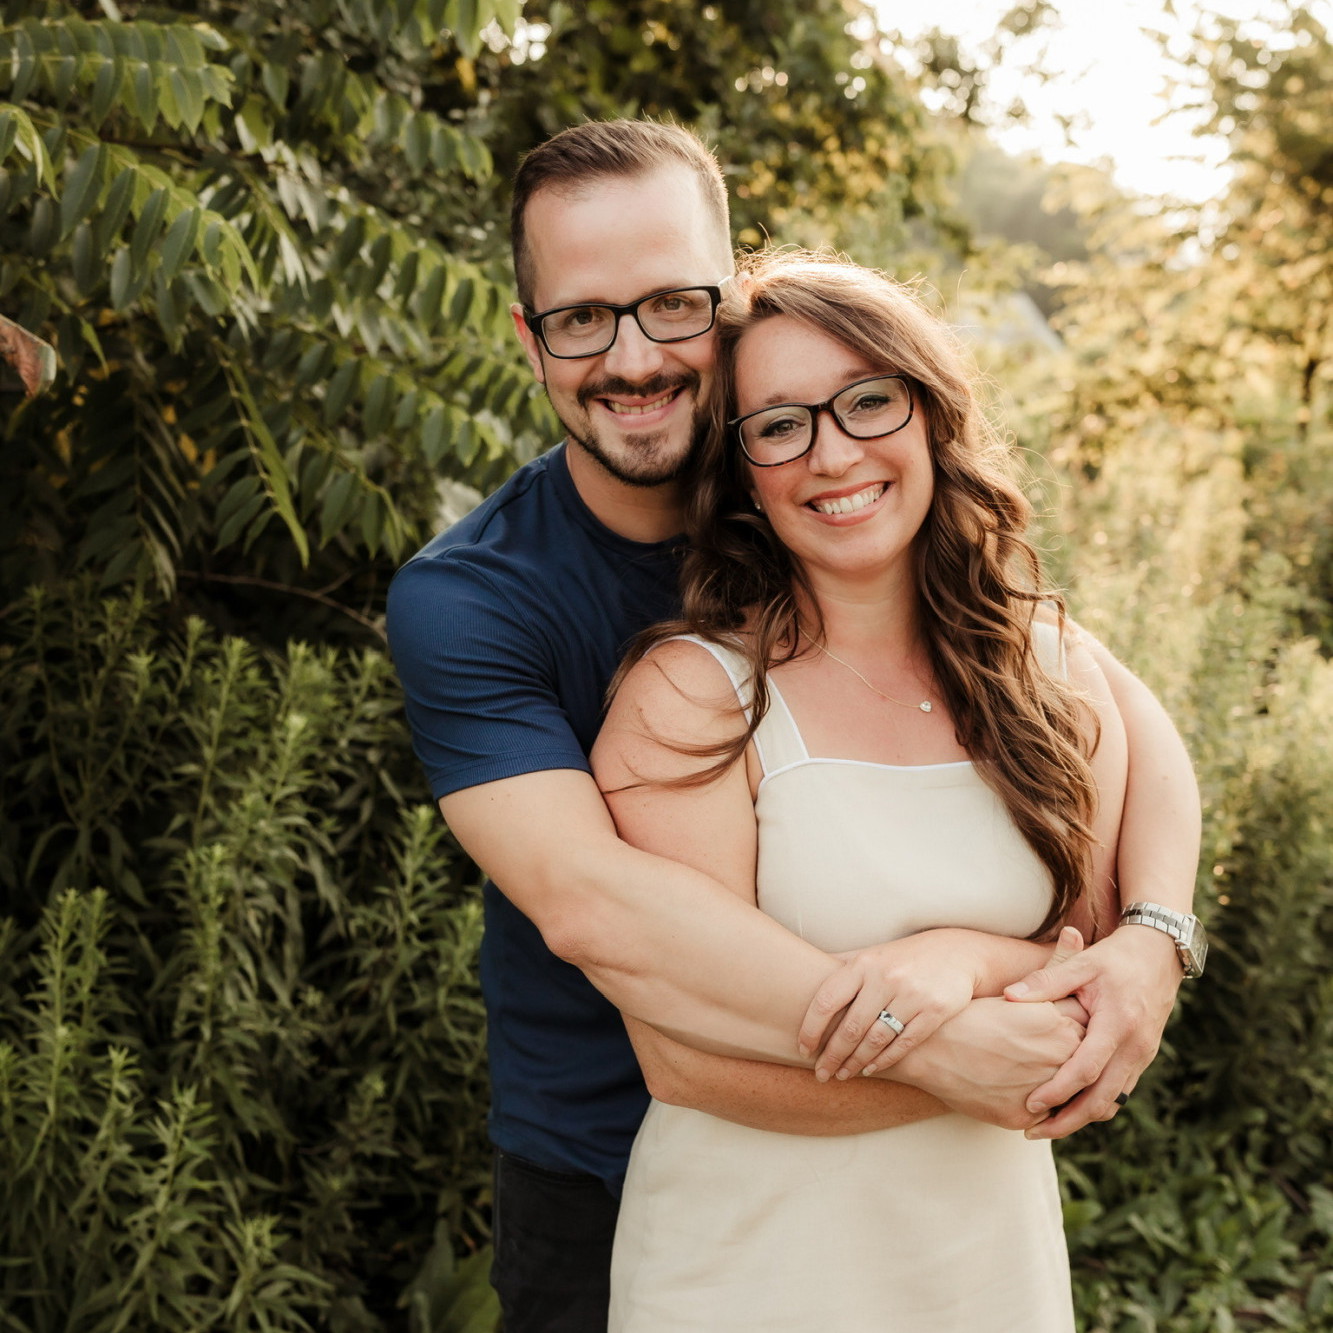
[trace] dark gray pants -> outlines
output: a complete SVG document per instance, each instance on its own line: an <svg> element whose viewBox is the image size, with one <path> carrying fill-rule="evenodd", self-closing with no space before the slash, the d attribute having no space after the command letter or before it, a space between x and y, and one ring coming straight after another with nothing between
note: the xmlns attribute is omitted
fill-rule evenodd
<svg viewBox="0 0 1333 1333"><path fill-rule="evenodd" d="M619 1203L597 1176L550 1170L502 1152L496 1152L493 1221L494 1259L490 1279L500 1298L504 1333L601 1333L606 1329L611 1251Z"/></svg>

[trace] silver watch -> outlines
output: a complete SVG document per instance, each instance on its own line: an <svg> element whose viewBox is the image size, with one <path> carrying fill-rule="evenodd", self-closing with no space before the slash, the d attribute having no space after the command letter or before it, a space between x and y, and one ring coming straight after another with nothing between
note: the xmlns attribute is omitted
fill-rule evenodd
<svg viewBox="0 0 1333 1333"><path fill-rule="evenodd" d="M1169 935L1174 942L1186 978L1197 978L1203 973L1208 946L1205 930L1196 916L1149 902L1137 902L1124 907L1119 923L1145 926L1159 930Z"/></svg>

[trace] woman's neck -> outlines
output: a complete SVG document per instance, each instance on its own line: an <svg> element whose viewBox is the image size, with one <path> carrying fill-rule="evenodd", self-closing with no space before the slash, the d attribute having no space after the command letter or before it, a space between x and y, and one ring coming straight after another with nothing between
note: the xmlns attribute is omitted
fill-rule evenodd
<svg viewBox="0 0 1333 1333"><path fill-rule="evenodd" d="M914 586L832 587L826 583L813 589L813 595L798 587L797 602L804 632L836 651L845 649L854 654L860 651L882 655L888 650L901 660L917 657L924 649L919 596Z"/></svg>

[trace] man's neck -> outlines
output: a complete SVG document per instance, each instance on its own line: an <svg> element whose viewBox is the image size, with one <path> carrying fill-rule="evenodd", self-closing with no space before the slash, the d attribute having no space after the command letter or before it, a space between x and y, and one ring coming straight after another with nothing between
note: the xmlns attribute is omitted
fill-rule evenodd
<svg viewBox="0 0 1333 1333"><path fill-rule="evenodd" d="M580 497L599 521L616 534L633 541L647 543L662 541L680 534L683 526L683 496L679 482L670 482L655 486L632 486L613 476L584 450L566 441L566 459L572 481Z"/></svg>

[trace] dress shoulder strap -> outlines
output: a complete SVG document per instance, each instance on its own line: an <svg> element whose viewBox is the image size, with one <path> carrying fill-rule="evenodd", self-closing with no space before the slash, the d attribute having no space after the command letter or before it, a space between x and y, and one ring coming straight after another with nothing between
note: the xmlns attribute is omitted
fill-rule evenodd
<svg viewBox="0 0 1333 1333"><path fill-rule="evenodd" d="M769 678L768 683L770 705L755 734L754 742L764 776L810 756L784 699ZM752 715L753 703L753 685L748 661L738 649L692 635L679 635L678 639L696 644L710 653L725 670L748 722Z"/></svg>

